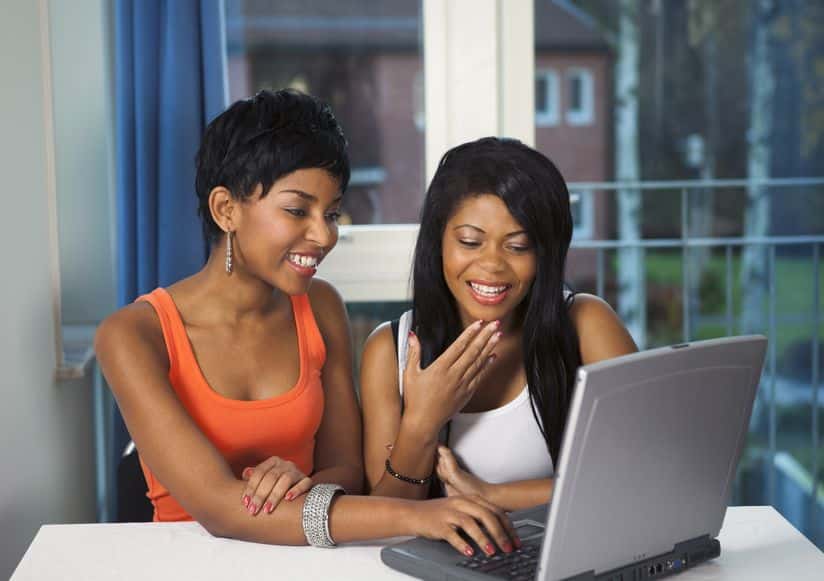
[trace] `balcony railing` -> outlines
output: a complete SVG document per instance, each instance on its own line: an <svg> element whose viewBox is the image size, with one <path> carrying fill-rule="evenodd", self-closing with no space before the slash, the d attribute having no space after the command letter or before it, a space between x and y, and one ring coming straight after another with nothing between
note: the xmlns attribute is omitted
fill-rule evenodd
<svg viewBox="0 0 824 581"><path fill-rule="evenodd" d="M736 313L734 292L736 288L735 257L752 248L759 248L765 261L765 326L758 330L769 337L768 352L755 409L748 448L742 470L751 470L749 480L739 471L733 502L773 504L820 546L824 546L824 487L821 481L823 451L821 446L822 414L820 387L822 316L822 285L821 256L824 243L824 209L818 219L817 233L800 235L735 235L729 236L691 235L692 199L706 191L720 197L731 192L751 191L755 188L770 192L774 201L778 191L786 195L807 194L818 200L824 199L824 177L763 180L708 180L619 183L571 183L568 188L579 196L590 196L600 201L623 192L637 192L644 196L679 196L674 208L678 213L676 235L650 238L610 239L573 239L573 249L595 251L594 288L590 289L600 296L608 295L609 268L623 268L616 255L623 249L640 250L641 271L634 274L644 279L643 290L648 286L649 274L643 264L647 253L670 250L680 254L680 287L675 294L681 301L681 340L686 341L707 337L696 328L703 322L713 322L719 334L731 335L740 332L741 313ZM783 377L778 364L778 344L782 325L810 325L809 345L810 373L808 382ZM700 317L700 294L697 290L700 271L696 272L691 256L695 251L723 257L723 313ZM793 262L806 264L809 288L796 289L795 296L808 293L809 309L805 312L779 315L779 311L793 310L797 305L782 304L777 289L777 264L781 254L793 253ZM779 411L788 407L787 402L792 402L796 409L808 406L809 440L804 447L797 441L800 436L790 423L779 424ZM789 439L795 440L793 448L805 447L811 459L803 463L785 451ZM640 327L646 329L647 298L641 296Z"/></svg>

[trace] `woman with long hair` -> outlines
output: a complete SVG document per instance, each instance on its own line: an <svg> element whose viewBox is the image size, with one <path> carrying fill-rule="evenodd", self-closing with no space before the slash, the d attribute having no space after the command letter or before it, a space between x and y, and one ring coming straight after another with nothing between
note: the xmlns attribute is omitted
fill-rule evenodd
<svg viewBox="0 0 824 581"><path fill-rule="evenodd" d="M330 284L313 278L318 265L338 241L337 218L350 173L346 140L329 107L311 96L288 90L262 93L235 103L208 125L197 158L196 191L205 234L210 246L208 261L200 271L165 288L159 288L109 316L99 327L95 342L98 359L138 449L156 521L197 520L213 534L258 542L328 546L341 541L414 534L448 540L459 552L473 552L459 528L480 545L493 542L503 549L516 539L504 512L480 497L418 503L399 499L355 496L362 491L361 422L353 386L349 325L342 299Z"/></svg>
<svg viewBox="0 0 824 581"><path fill-rule="evenodd" d="M547 157L513 139L485 138L453 148L443 156L425 198L414 258L412 308L393 324L385 322L369 336L361 363L361 398L364 417L365 469L371 494L421 499L433 493L428 485L437 475L447 495L476 494L510 511L548 501L578 366L638 350L617 315L602 299L566 289L563 276L573 228L567 187L559 171ZM477 335L488 341L471 342Z"/></svg>

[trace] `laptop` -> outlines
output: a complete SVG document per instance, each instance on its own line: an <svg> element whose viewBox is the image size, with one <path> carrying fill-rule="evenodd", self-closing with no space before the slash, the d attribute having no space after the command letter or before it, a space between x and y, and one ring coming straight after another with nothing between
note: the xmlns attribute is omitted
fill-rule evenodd
<svg viewBox="0 0 824 581"><path fill-rule="evenodd" d="M741 336L682 344L641 352L579 368L556 475L551 504L510 514L523 546L509 555L500 551L488 558L476 547L472 559L459 554L445 542L416 538L383 548L380 558L390 567L426 580L591 580L630 581L662 578L702 563L721 554L717 536L722 526L731 487L745 442L767 342L764 336Z"/></svg>

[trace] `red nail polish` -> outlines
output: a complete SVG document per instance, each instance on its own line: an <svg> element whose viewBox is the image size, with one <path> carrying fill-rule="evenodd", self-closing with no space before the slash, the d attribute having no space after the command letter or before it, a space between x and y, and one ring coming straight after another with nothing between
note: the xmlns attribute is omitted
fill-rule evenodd
<svg viewBox="0 0 824 581"><path fill-rule="evenodd" d="M265 512L270 513L273 511L273 506L271 502L267 502L264 506L264 510Z"/></svg>
<svg viewBox="0 0 824 581"><path fill-rule="evenodd" d="M415 333L414 332L410 330L408 333L408 337L410 337L410 338L415 336Z"/></svg>
<svg viewBox="0 0 824 581"><path fill-rule="evenodd" d="M248 478L250 473L251 473L251 468L247 467L243 469L242 476L244 478Z"/></svg>
<svg viewBox="0 0 824 581"><path fill-rule="evenodd" d="M244 507L248 507L251 499L250 499L249 495L244 495L242 499L242 503Z"/></svg>
<svg viewBox="0 0 824 581"><path fill-rule="evenodd" d="M257 506L253 503L249 505L248 510L250 514L256 514L257 510Z"/></svg>
<svg viewBox="0 0 824 581"><path fill-rule="evenodd" d="M502 547L505 553L510 553L513 551L513 547L511 543L509 542L505 542Z"/></svg>
<svg viewBox="0 0 824 581"><path fill-rule="evenodd" d="M495 553L495 549L493 545L491 543L487 543L485 547L485 551L490 555Z"/></svg>
<svg viewBox="0 0 824 581"><path fill-rule="evenodd" d="M287 501L291 501L294 497L293 493L292 492L288 492L285 497Z"/></svg>
<svg viewBox="0 0 824 581"><path fill-rule="evenodd" d="M520 539L521 538L516 537L514 540L515 547L519 549L522 547L522 543Z"/></svg>
<svg viewBox="0 0 824 581"><path fill-rule="evenodd" d="M470 557L473 556L474 552L472 548L468 546L463 550L464 554Z"/></svg>

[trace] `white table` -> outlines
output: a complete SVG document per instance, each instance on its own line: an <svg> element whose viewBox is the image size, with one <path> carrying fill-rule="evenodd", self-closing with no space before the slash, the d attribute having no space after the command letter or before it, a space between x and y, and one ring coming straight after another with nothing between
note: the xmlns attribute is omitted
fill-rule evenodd
<svg viewBox="0 0 824 581"><path fill-rule="evenodd" d="M197 523L166 523L162 524L91 524L42 526L12 577L12 581L81 580L204 580L321 579L325 581L343 579L411 579L384 566L380 561L379 552L384 542L350 544L336 549L272 546L212 537ZM820 551L771 507L733 507L728 510L720 536L721 554L719 558L674 577L679 581L712 580L807 580L824 581L824 554Z"/></svg>

